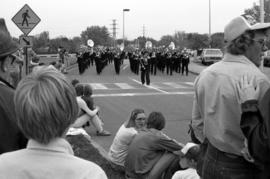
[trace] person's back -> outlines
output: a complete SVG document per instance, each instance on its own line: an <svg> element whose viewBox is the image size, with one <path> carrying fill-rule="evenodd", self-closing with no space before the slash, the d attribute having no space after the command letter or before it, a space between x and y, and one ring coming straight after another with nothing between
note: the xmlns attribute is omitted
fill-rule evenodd
<svg viewBox="0 0 270 179"><path fill-rule="evenodd" d="M192 124L196 138L207 145L205 156L203 163L198 172L204 179L213 178L240 178L238 179L258 178L259 170L258 166L254 164L254 160L250 155L245 144L245 138L240 128L241 111L240 98L236 85L239 80L245 73L255 78L254 83L260 89L259 100L259 104L270 85L269 80L259 69L262 60L261 56L262 52L266 50L265 40L267 39L267 31L270 27L270 24L256 24L256 20L247 15L242 15L231 20L225 27L224 34L224 38L226 42L226 52L222 60L212 65L203 71L197 78L194 83L195 91L195 95L193 105Z"/></svg>
<svg viewBox="0 0 270 179"><path fill-rule="evenodd" d="M212 65L203 71L194 83L195 87L195 92L198 99L198 105L200 106L201 116L203 117L205 125L205 134L208 140L216 147L223 151L238 155L243 155L239 152L244 148L244 137L239 125L240 121L241 109L238 103L238 99L235 86L236 80L246 73L252 73L261 84L262 94L269 86L269 81L263 73L251 62L243 56L236 57L239 59L231 60L234 58L230 54L226 54L223 60Z"/></svg>
<svg viewBox="0 0 270 179"><path fill-rule="evenodd" d="M31 139L26 149L20 150L14 152L8 153L3 154L0 158L0 178L3 179L15 178L26 179L32 178L47 179L57 178L58 179L104 179L106 178L103 170L98 166L94 163L74 156L72 149L69 143L63 139L59 138L50 143L49 146L45 146L38 143L32 140Z"/></svg>
<svg viewBox="0 0 270 179"><path fill-rule="evenodd" d="M16 116L16 122L21 130L29 140L26 149L10 152L0 155L0 179L18 178L22 179L35 178L49 179L53 178L64 179L82 178L101 179L107 179L106 175L100 167L92 162L75 157L71 145L65 139L66 132L76 119L78 114L78 107L75 90L65 76L53 67L42 67L29 75L22 79L17 88L15 93L14 100Z"/></svg>
<svg viewBox="0 0 270 179"><path fill-rule="evenodd" d="M14 96L14 89L13 89L5 84L0 79L0 94L1 92L0 99L0 154L20 149L25 148L27 143L27 140L21 132L17 126L15 118L16 118L15 113L13 98Z"/></svg>

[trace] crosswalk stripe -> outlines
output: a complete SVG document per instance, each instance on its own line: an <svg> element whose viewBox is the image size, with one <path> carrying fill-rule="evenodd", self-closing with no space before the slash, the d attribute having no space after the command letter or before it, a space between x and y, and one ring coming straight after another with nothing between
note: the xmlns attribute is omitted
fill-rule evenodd
<svg viewBox="0 0 270 179"><path fill-rule="evenodd" d="M106 86L100 83L90 83L90 85L91 85L93 89L108 89Z"/></svg>
<svg viewBox="0 0 270 179"><path fill-rule="evenodd" d="M189 88L183 85L171 82L164 82L163 84L170 86L168 87L177 88Z"/></svg>
<svg viewBox="0 0 270 179"><path fill-rule="evenodd" d="M184 83L192 86L195 84L192 82L186 82Z"/></svg>
<svg viewBox="0 0 270 179"><path fill-rule="evenodd" d="M161 82L159 83L151 83L150 86L146 86L146 87L154 89L159 91L162 89L172 89L170 88L179 89L184 89L191 88L192 85L193 87L193 82L181 82L180 84L175 82ZM126 83L89 83L95 91L96 90L102 90L119 89L139 89L138 86L134 85L136 86ZM136 80L135 82L140 83L140 82ZM115 88L111 86L116 86ZM142 86L141 88L146 88ZM162 92L166 92L164 91L162 90ZM134 82L134 79L133 80Z"/></svg>
<svg viewBox="0 0 270 179"><path fill-rule="evenodd" d="M124 83L115 83L115 85L122 89L134 89L134 87L129 85L130 84Z"/></svg>

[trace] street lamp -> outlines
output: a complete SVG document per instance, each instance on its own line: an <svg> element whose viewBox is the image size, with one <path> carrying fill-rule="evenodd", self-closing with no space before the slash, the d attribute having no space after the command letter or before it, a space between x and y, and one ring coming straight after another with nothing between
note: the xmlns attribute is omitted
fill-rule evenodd
<svg viewBox="0 0 270 179"><path fill-rule="evenodd" d="M124 38L125 40L124 27L125 27L124 24L125 20L124 22L124 16L125 12L131 11L129 10L131 9L123 9L123 45L125 48L124 40L125 42Z"/></svg>
<svg viewBox="0 0 270 179"><path fill-rule="evenodd" d="M211 48L211 0L209 0L209 48Z"/></svg>

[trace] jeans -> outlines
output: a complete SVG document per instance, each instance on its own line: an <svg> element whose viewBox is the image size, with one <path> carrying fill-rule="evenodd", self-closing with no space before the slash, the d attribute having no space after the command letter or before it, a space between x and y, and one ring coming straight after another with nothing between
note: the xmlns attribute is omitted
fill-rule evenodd
<svg viewBox="0 0 270 179"><path fill-rule="evenodd" d="M212 146L209 141L207 148L203 164L202 174L202 178L205 179L255 179L259 178L259 174L260 172L258 168L252 163L248 162L241 156L239 156L232 154L227 153L220 151L213 146Z"/></svg>

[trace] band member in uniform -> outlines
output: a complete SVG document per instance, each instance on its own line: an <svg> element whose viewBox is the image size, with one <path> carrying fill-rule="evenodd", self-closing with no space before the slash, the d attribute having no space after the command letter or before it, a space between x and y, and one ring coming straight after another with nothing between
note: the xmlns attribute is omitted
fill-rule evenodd
<svg viewBox="0 0 270 179"><path fill-rule="evenodd" d="M149 73L150 69L149 59L148 52L144 52L142 58L140 59L141 69L141 81L143 86L145 83L146 80L146 85L150 85L150 77Z"/></svg>
<svg viewBox="0 0 270 179"><path fill-rule="evenodd" d="M188 66L190 61L189 56L185 50L182 56L182 75L183 75L185 71L186 75L187 76L188 76L188 72L189 72Z"/></svg>

